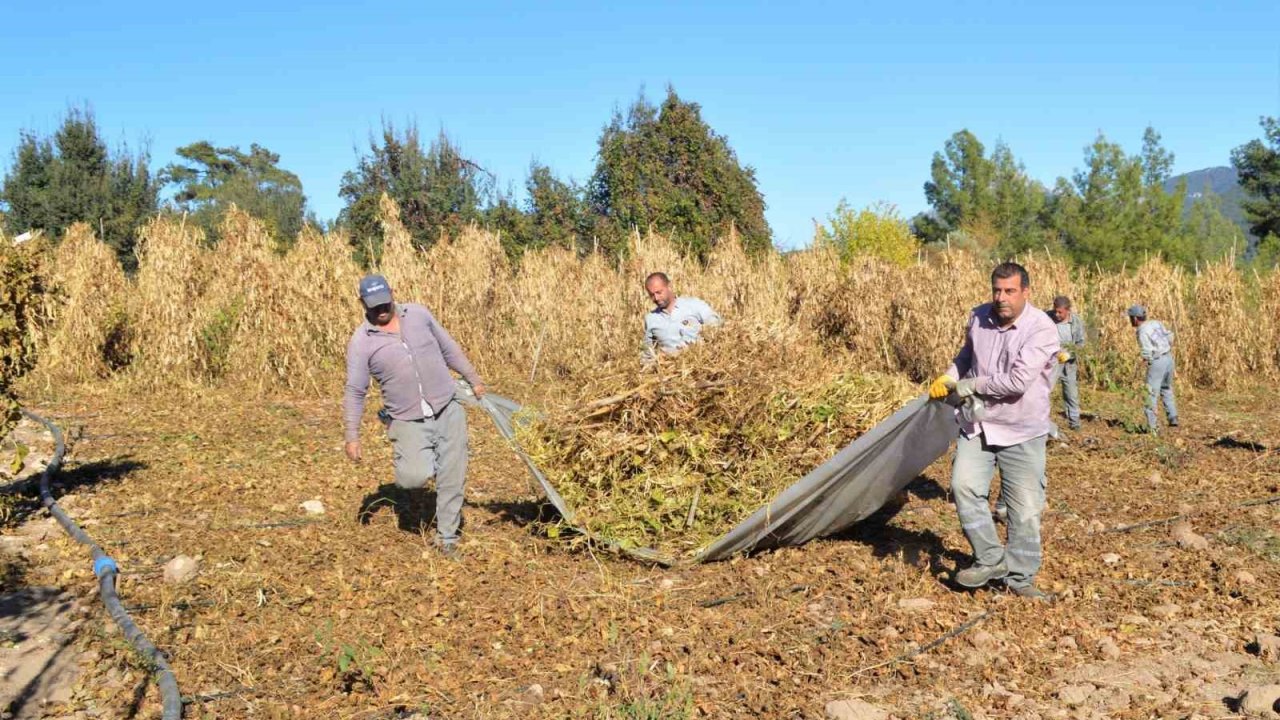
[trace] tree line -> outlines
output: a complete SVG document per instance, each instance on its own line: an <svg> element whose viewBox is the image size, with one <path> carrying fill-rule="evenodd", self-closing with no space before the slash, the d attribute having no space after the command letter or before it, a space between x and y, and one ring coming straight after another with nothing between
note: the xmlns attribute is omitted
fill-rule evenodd
<svg viewBox="0 0 1280 720"><path fill-rule="evenodd" d="M1222 199L1207 189L1191 199L1184 179L1169 189L1175 155L1162 146L1160 134L1150 127L1145 130L1140 151L1132 155L1100 133L1084 151L1083 166L1048 188L1030 177L1006 145L998 142L990 151L967 129L953 134L933 157L924 193L932 209L913 218L913 231L927 244L960 244L1004 258L1046 247L1066 252L1076 263L1114 270L1153 254L1186 266L1234 253L1238 260L1273 266L1280 257L1280 238L1276 233L1280 210L1280 136L1274 119L1262 118L1267 140L1254 140L1234 150L1231 157L1247 199L1243 209L1251 227L1248 236L1223 213Z"/></svg>
<svg viewBox="0 0 1280 720"><path fill-rule="evenodd" d="M684 251L701 257L732 227L750 252L771 247L772 237L754 168L741 162L728 141L703 120L700 107L669 88L659 104L640 96L625 110L616 110L597 138L594 171L583 183L558 176L547 165L532 162L520 198L442 132L427 140L412 123L400 128L385 120L341 179L339 194L344 203L338 217L324 224L309 210L300 178L280 166L280 156L255 143L246 150L202 140L176 149L177 161L153 170L148 148L108 147L91 110L72 108L52 136L22 131L0 188L1 221L11 234L40 228L55 234L77 221L89 222L128 268L141 224L157 212L185 213L216 244L221 217L232 204L260 218L282 249L307 225L345 231L357 258L367 263L382 250L377 201L385 193L396 201L415 244L424 249L473 222L498 232L509 255L549 245L610 253L623 252L631 229L651 227L671 236ZM815 233L815 241L832 243L848 254L870 253L907 263L921 247L959 246L1000 258L1046 247L1065 253L1079 263L1114 269L1150 253L1187 266L1234 251L1239 260L1273 266L1280 257L1280 120L1262 118L1263 137L1238 146L1230 155L1246 197L1243 208L1253 238L1246 238L1223 213L1220 199L1209 193L1190 199L1184 184L1168 189L1174 158L1154 129L1147 128L1139 153L1131 154L1101 133L1085 151L1082 166L1049 188L1033 179L1003 142L989 149L968 129L953 134L933 157L923 191L930 210L906 221L884 203L859 210L842 201Z"/></svg>

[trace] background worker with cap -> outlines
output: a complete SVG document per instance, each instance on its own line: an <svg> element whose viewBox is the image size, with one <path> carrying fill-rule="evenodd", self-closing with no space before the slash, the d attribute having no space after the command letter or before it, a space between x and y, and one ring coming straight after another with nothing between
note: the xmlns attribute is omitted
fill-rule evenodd
<svg viewBox="0 0 1280 720"><path fill-rule="evenodd" d="M1147 309L1141 305L1132 305L1127 312L1131 323L1135 329L1142 359L1146 366L1147 401L1144 408L1148 430L1153 434L1158 431L1157 408L1157 398L1163 401L1165 411L1170 427L1177 427L1179 423L1173 388L1174 360L1172 349L1174 335L1160 320L1147 320Z"/></svg>
<svg viewBox="0 0 1280 720"><path fill-rule="evenodd" d="M456 384L449 370L457 371L471 385L477 398L485 394L484 384L461 348L423 305L395 302L385 277L371 274L358 283L366 320L354 331L347 349L347 377L344 396L345 452L353 462L362 460L359 432L370 376L378 381L385 406L380 413L393 446L395 485L412 490L422 489L431 477L436 477L436 543L445 557L457 558L468 456L466 413L454 399Z"/></svg>

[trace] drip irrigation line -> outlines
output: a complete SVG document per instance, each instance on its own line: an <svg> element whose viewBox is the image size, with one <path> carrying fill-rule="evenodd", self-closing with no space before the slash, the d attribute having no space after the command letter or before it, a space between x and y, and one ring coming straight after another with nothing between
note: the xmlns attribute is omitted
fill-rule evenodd
<svg viewBox="0 0 1280 720"><path fill-rule="evenodd" d="M51 480L61 467L65 451L65 441L62 431L52 422L24 408L22 413L32 420L41 424L50 432L54 440L55 451L40 480L41 503L73 539L90 549L93 559L93 571L99 582L99 593L111 617L120 629L125 638L155 673L162 697L162 720L181 720L183 705L177 682L164 653L148 640L121 603L116 591L116 578L121 573L116 563L55 501L50 489Z"/></svg>

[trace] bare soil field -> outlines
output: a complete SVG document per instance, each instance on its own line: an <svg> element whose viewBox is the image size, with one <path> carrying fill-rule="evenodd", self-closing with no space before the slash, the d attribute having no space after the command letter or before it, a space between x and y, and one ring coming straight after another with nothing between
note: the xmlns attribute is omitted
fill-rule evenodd
<svg viewBox="0 0 1280 720"><path fill-rule="evenodd" d="M997 590L958 593L948 582L954 567L967 565L967 547L948 497L948 458L935 463L896 504L844 536L711 565L664 569L548 539L538 531L541 510L523 467L479 412L469 412L473 451L462 561L445 560L431 549L431 501L392 491L389 446L370 418L362 466L343 458L338 401L218 389L183 398L87 386L29 392L24 402L61 423L72 443L59 491L60 501L121 565L120 595L154 643L168 651L192 718L545 718L820 717L841 712L835 701L860 700L899 718L1069 718L1238 717L1240 692L1280 681L1280 501L1280 411L1266 398L1203 393L1183 398L1183 427L1157 438L1128 432L1141 409L1121 396L1085 393L1085 428L1051 444L1042 587L1059 595L1054 605L1029 602ZM23 550L21 583L61 587L77 598L84 619L75 635L81 678L51 717L158 718L158 692L98 603L88 554L61 534ZM198 573L185 583L165 580L164 565L178 554L197 559ZM42 517L28 501L17 513L31 522ZM324 514L308 514L300 504L322 502Z"/></svg>

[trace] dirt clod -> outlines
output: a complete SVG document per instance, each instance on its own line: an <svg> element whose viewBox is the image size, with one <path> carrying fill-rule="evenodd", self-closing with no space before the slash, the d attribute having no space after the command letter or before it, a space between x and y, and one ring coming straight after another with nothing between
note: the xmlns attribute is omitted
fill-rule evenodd
<svg viewBox="0 0 1280 720"><path fill-rule="evenodd" d="M1202 551L1207 550L1209 546L1209 542L1207 538L1194 532L1189 522L1182 521L1174 524L1171 530L1171 537L1178 546L1184 549L1196 551Z"/></svg>
<svg viewBox="0 0 1280 720"><path fill-rule="evenodd" d="M200 569L200 562L194 558L184 555L178 555L165 564L163 576L165 581L172 584L185 584L195 578Z"/></svg>
<svg viewBox="0 0 1280 720"><path fill-rule="evenodd" d="M1090 684L1067 685L1057 691L1057 697L1063 704L1069 707L1077 707L1086 703L1097 688Z"/></svg>
<svg viewBox="0 0 1280 720"><path fill-rule="evenodd" d="M898 601L898 607L909 612L922 612L930 610L936 605L935 601L925 598L912 598L908 599L903 599Z"/></svg>
<svg viewBox="0 0 1280 720"><path fill-rule="evenodd" d="M887 720L889 716L888 711L859 699L848 699L829 702L825 707L825 719L830 720Z"/></svg>
<svg viewBox="0 0 1280 720"><path fill-rule="evenodd" d="M1280 717L1280 709L1276 706L1280 705L1280 684L1252 686L1243 692L1239 698L1240 711L1249 716L1267 718L1275 718Z"/></svg>

